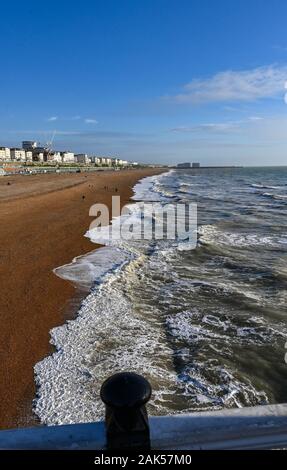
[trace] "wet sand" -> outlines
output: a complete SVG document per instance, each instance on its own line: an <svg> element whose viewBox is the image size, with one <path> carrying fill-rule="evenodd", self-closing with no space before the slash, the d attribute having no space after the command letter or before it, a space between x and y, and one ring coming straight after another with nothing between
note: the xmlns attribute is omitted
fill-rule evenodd
<svg viewBox="0 0 287 470"><path fill-rule="evenodd" d="M127 203L132 193L132 187L141 178L159 173L160 170L148 169L113 171L108 171L90 174L14 176L0 178L0 290L0 362L1 366L0 383L0 429L36 424L32 411L32 401L35 395L33 365L53 351L49 334L50 329L61 324L75 313L83 296L72 284L57 277L52 270L56 267L71 262L74 257L92 251L96 246L83 236L92 220L88 214L90 206L97 201L111 206L112 195L120 195L122 204Z"/></svg>

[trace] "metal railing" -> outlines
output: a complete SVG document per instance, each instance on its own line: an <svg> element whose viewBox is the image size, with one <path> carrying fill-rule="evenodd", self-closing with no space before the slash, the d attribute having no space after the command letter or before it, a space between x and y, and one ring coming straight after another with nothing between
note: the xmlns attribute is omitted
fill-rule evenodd
<svg viewBox="0 0 287 470"><path fill-rule="evenodd" d="M0 432L0 449L41 449L45 450L60 449L75 450L80 449L99 450L112 449L117 450L121 449L146 450L151 449L166 450L227 449L278 449L287 448L287 404L261 406L246 408L211 411L161 417L152 417L148 419L146 405L151 395L151 386L143 377L133 373L121 373L111 377L101 387L101 397L106 407L106 417L105 422L56 426L48 426L10 430Z"/></svg>

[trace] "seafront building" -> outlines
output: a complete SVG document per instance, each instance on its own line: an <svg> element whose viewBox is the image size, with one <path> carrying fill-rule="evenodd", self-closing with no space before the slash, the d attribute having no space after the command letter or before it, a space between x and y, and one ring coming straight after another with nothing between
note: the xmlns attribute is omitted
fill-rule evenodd
<svg viewBox="0 0 287 470"><path fill-rule="evenodd" d="M183 163L181 163L177 164L177 168L182 169L192 168L191 167L191 163L187 162Z"/></svg>
<svg viewBox="0 0 287 470"><path fill-rule="evenodd" d="M78 163L82 164L86 164L90 163L90 160L87 154L76 154L75 157L75 161Z"/></svg>
<svg viewBox="0 0 287 470"><path fill-rule="evenodd" d="M128 161L117 158L114 158L113 160L113 164L116 166L122 166L122 167L130 165L129 164L129 162Z"/></svg>
<svg viewBox="0 0 287 470"><path fill-rule="evenodd" d="M61 152L57 151L47 151L46 154L44 152L44 161L51 162L53 162L62 163L62 159Z"/></svg>
<svg viewBox="0 0 287 470"><path fill-rule="evenodd" d="M124 167L137 165L135 163L131 163L116 157L96 156L97 155L90 156L85 153L74 154L76 153L67 150L63 151L57 151L52 149L50 144L43 146L39 145L37 141L31 140L22 141L22 148L10 148L4 146L0 147L0 163L18 162L34 164L36 163L43 164L45 163L50 164L68 164L93 165L101 167Z"/></svg>
<svg viewBox="0 0 287 470"><path fill-rule="evenodd" d="M10 148L6 147L0 147L0 161L4 161L9 160L11 159Z"/></svg>
<svg viewBox="0 0 287 470"><path fill-rule="evenodd" d="M61 153L62 162L64 163L74 163L75 161L75 154L72 152L67 151L64 151L62 152Z"/></svg>
<svg viewBox="0 0 287 470"><path fill-rule="evenodd" d="M33 162L40 162L40 163L44 162L44 151L40 149L34 149L36 150L32 152L32 158Z"/></svg>
<svg viewBox="0 0 287 470"><path fill-rule="evenodd" d="M29 150L27 150L26 153L26 162L32 162L33 160L33 152Z"/></svg>
<svg viewBox="0 0 287 470"><path fill-rule="evenodd" d="M99 157L98 160L100 165L103 166L109 166L109 163L107 158L103 157ZM111 164L111 159L110 161L110 166Z"/></svg>
<svg viewBox="0 0 287 470"><path fill-rule="evenodd" d="M25 150L32 150L36 148L37 146L37 142L35 141L22 141L22 148Z"/></svg>
<svg viewBox="0 0 287 470"><path fill-rule="evenodd" d="M26 160L26 153L24 149L16 148L11 148L10 150L10 154L11 160L17 161L21 161L25 162Z"/></svg>
<svg viewBox="0 0 287 470"><path fill-rule="evenodd" d="M177 168L182 169L186 169L191 168L196 169L200 168L200 163L198 162L193 162L192 164L189 162L185 162L183 163L179 163L177 164Z"/></svg>
<svg viewBox="0 0 287 470"><path fill-rule="evenodd" d="M105 161L106 166L112 166L112 159L107 157L106 156Z"/></svg>
<svg viewBox="0 0 287 470"><path fill-rule="evenodd" d="M92 163L98 166L101 165L101 161L100 157L94 156L90 156L90 159L91 163Z"/></svg>

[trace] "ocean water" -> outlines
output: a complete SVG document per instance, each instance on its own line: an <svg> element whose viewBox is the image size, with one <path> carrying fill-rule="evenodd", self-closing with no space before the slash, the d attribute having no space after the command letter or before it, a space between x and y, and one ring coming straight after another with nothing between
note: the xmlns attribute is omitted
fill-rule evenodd
<svg viewBox="0 0 287 470"><path fill-rule="evenodd" d="M55 270L56 274L87 289L87 295L76 318L51 331L51 340L57 352L35 365L35 377L38 388L34 409L44 424L58 424L93 421L103 418L104 409L99 397L100 384L112 373L127 370L143 374L152 383L153 395L149 405L149 413L156 415L284 402L287 402L287 365L285 361L287 334L286 313L287 290L287 168L248 168L244 169L173 170L162 175L144 179L136 185L132 214L133 224L140 223L139 201L156 201L162 203L198 203L198 239L196 249L179 249L179 244L175 240L118 242L111 243L108 239L108 227L100 233L86 232L94 242L102 241L106 246Z"/></svg>

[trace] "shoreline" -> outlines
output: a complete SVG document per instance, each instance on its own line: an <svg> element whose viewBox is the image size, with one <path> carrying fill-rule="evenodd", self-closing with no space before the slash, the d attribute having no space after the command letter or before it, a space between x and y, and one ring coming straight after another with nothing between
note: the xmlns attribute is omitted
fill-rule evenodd
<svg viewBox="0 0 287 470"><path fill-rule="evenodd" d="M53 352L54 348L50 343L50 330L54 327L63 324L66 320L75 316L81 303L87 292L78 288L54 274L53 269L72 262L73 258L89 253L99 247L83 236L92 221L88 214L89 207L96 202L106 203L110 208L112 195L121 195L121 206L130 201L134 185L142 178L162 173L164 169L147 169L113 171L88 174L17 176L6 177L0 180L0 211L1 231L0 235L1 259L0 273L1 283L0 310L1 316L0 351L2 370L0 378L0 429L35 425L39 423L32 411L32 401L35 396L34 365Z"/></svg>

